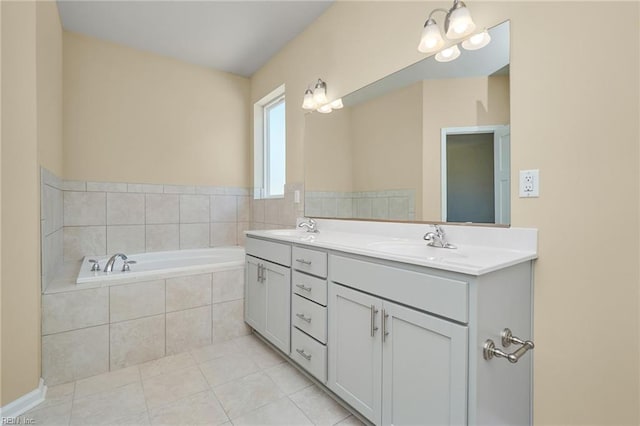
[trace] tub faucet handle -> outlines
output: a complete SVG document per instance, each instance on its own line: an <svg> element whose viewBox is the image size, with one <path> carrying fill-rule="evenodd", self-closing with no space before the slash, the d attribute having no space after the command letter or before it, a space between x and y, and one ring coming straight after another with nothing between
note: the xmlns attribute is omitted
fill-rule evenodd
<svg viewBox="0 0 640 426"><path fill-rule="evenodd" d="M94 272L96 271L100 271L100 266L98 261L94 259L89 259L88 262L92 264L90 271Z"/></svg>
<svg viewBox="0 0 640 426"><path fill-rule="evenodd" d="M130 270L130 266L131 264L135 264L138 262L134 260L124 260L123 266L122 268L122 272L129 272Z"/></svg>

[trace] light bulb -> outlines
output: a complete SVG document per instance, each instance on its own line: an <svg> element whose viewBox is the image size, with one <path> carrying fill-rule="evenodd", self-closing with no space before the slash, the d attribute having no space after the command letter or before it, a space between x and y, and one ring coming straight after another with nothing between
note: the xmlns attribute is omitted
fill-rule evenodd
<svg viewBox="0 0 640 426"><path fill-rule="evenodd" d="M342 98L339 98L333 101L329 104L332 109L339 109L343 108Z"/></svg>
<svg viewBox="0 0 640 426"><path fill-rule="evenodd" d="M447 16L446 37L453 40L462 38L472 33L475 29L475 25L466 6L463 2L459 2L456 7L448 12Z"/></svg>
<svg viewBox="0 0 640 426"><path fill-rule="evenodd" d="M325 104L318 108L317 111L324 114L332 112L332 108L330 104Z"/></svg>
<svg viewBox="0 0 640 426"><path fill-rule="evenodd" d="M462 47L468 50L477 50L481 48L486 46L491 41L491 37L486 30L474 35L468 39L462 42Z"/></svg>
<svg viewBox="0 0 640 426"><path fill-rule="evenodd" d="M313 99L317 106L318 105L323 105L327 103L328 101L326 94L326 83L319 79L316 85L315 86L313 93Z"/></svg>
<svg viewBox="0 0 640 426"><path fill-rule="evenodd" d="M457 45L452 46L443 50L437 54L436 53L435 59L439 62L449 62L454 60L459 57L461 53Z"/></svg>
<svg viewBox="0 0 640 426"><path fill-rule="evenodd" d="M428 19L422 31L421 39L418 47L418 51L425 53L430 53L438 50L443 46L444 42L437 24L433 19Z"/></svg>
<svg viewBox="0 0 640 426"><path fill-rule="evenodd" d="M306 110L311 110L315 109L316 105L313 98L313 93L309 87L305 92L303 101L302 108Z"/></svg>

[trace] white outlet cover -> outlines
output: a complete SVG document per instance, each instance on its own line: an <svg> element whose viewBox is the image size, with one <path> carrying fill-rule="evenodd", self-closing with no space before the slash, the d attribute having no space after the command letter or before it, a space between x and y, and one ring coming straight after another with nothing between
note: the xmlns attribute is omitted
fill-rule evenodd
<svg viewBox="0 0 640 426"><path fill-rule="evenodd" d="M519 173L519 198L530 198L539 197L539 169L533 169L531 170L521 170Z"/></svg>

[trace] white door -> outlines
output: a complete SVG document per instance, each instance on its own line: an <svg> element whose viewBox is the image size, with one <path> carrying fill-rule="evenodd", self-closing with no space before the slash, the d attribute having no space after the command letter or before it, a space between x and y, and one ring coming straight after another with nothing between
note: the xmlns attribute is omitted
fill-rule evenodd
<svg viewBox="0 0 640 426"><path fill-rule="evenodd" d="M329 317L329 374L328 387L373 423L381 424L381 333L380 329L381 300L330 282L328 307Z"/></svg>
<svg viewBox="0 0 640 426"><path fill-rule="evenodd" d="M467 327L463 326L386 301L383 306L384 324L383 360L382 425L462 425L467 423Z"/></svg>
<svg viewBox="0 0 640 426"><path fill-rule="evenodd" d="M495 193L494 197L495 203L495 224L510 224L510 126L499 126L494 133L494 187Z"/></svg>
<svg viewBox="0 0 640 426"><path fill-rule="evenodd" d="M290 269L267 261L262 261L264 268L266 293L265 300L266 318L264 330L264 336L287 355L290 353L290 299L291 295L290 278Z"/></svg>
<svg viewBox="0 0 640 426"><path fill-rule="evenodd" d="M245 308L244 310L245 322L260 333L264 333L266 318L266 289L265 285L259 278L260 260L251 256L246 256L245 297Z"/></svg>

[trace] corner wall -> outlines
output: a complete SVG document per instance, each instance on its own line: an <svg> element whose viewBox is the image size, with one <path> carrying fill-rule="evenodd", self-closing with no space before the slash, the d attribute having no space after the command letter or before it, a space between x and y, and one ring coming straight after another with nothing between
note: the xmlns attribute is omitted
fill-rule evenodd
<svg viewBox="0 0 640 426"><path fill-rule="evenodd" d="M540 168L542 193L539 199L519 199L516 185L512 185L512 225L539 228L539 258L535 263L534 362L534 418L536 424L638 424L639 374L639 225L640 215L639 106L640 42L639 33L640 5L636 2L477 2L468 5L479 28L511 19L511 102L512 182L517 181L518 169ZM443 2L337 2L252 77L252 100L256 100L284 82L291 97L301 99L307 85L319 77L327 82L329 99L339 97L423 58L415 49L425 17L432 8L451 6ZM287 109L287 181L303 181L304 172L304 112L300 109ZM594 239L594 229L604 226L616 241L614 250ZM590 350L575 352L578 344L596 345ZM601 59L604 52L618 59L614 62ZM584 170L588 171L590 185L584 185ZM592 28L599 28L598 37L592 37ZM605 356L600 348L611 349Z"/></svg>
<svg viewBox="0 0 640 426"><path fill-rule="evenodd" d="M198 66L74 33L64 32L64 55L64 178L83 181L247 187L251 187L249 167L252 163L249 153L250 82L247 78Z"/></svg>
<svg viewBox="0 0 640 426"><path fill-rule="evenodd" d="M1 2L2 12L2 100L1 192L2 212L1 224L2 234L1 250L2 310L2 365L1 402L2 406L37 388L40 376L40 302L39 227L39 185L38 172L36 42L36 2Z"/></svg>

